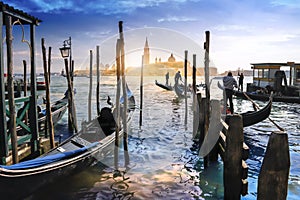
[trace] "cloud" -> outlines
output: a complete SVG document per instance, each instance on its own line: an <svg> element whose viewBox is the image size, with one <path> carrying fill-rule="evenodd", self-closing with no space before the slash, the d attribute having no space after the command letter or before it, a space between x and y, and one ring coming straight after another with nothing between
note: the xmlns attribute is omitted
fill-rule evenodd
<svg viewBox="0 0 300 200"><path fill-rule="evenodd" d="M197 19L192 17L181 17L173 16L169 16L165 18L161 18L156 21L160 23L163 22L190 22L197 21Z"/></svg>
<svg viewBox="0 0 300 200"><path fill-rule="evenodd" d="M122 14L127 14L132 12L139 8L156 7L160 6L162 4L167 3L171 5L174 4L183 4L187 2L196 2L200 0L146 0L142 1L138 0L91 0L87 1L83 0L31 0L21 0L17 3L15 3L11 0L8 0L7 3L19 9L25 10L26 12L49 13L61 13L65 12L76 13L80 12L83 13L101 13L105 15Z"/></svg>
<svg viewBox="0 0 300 200"><path fill-rule="evenodd" d="M253 29L252 27L243 25L239 25L235 24L237 25L219 25L214 28L217 31L249 31Z"/></svg>
<svg viewBox="0 0 300 200"><path fill-rule="evenodd" d="M270 2L272 6L281 6L292 9L298 9L300 8L300 4L299 0L274 0Z"/></svg>

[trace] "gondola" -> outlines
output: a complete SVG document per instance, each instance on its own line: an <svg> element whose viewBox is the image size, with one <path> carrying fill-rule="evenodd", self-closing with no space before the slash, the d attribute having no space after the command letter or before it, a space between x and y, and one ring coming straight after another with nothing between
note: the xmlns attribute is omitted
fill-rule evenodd
<svg viewBox="0 0 300 200"><path fill-rule="evenodd" d="M245 112L243 113L238 113L242 116L243 126L244 127L250 126L260 122L264 120L269 117L269 116L271 112L273 99L272 100L272 96L270 96L268 102L264 108L258 110ZM223 86L218 82L218 87L223 90L224 90ZM250 97L247 98L247 100L249 100L248 98L252 98ZM252 103L254 103L253 101Z"/></svg>
<svg viewBox="0 0 300 200"><path fill-rule="evenodd" d="M51 182L83 170L87 167L95 164L109 155L113 152L115 140L115 132L116 124L114 120L112 108L109 107L102 108L99 116L89 122L82 124L82 129L76 134L71 137L49 152L38 158L9 166L0 166L0 194L1 198L23 198L29 195L39 188L46 185ZM134 97L131 92L128 93L128 107L127 124L131 121L133 113L135 109L135 102ZM124 134L121 126L118 135L120 137Z"/></svg>
<svg viewBox="0 0 300 200"><path fill-rule="evenodd" d="M256 111L251 111L239 114L242 116L243 126L244 127L250 126L260 122L264 120L269 117L270 113L271 113L272 105L272 97L270 97L269 100L268 104L263 108Z"/></svg>
<svg viewBox="0 0 300 200"><path fill-rule="evenodd" d="M185 98L185 92L184 87L185 89L184 84L175 84L174 86L174 90L178 98ZM188 87L186 88L187 92L191 92L191 89ZM187 97L190 97L190 95L191 94L187 93Z"/></svg>
<svg viewBox="0 0 300 200"><path fill-rule="evenodd" d="M173 87L170 85L165 85L157 82L157 80L155 80L155 84L160 87L166 90L171 91L173 90Z"/></svg>
<svg viewBox="0 0 300 200"><path fill-rule="evenodd" d="M51 109L53 125L55 126L61 119L65 113L67 109L68 105L68 98L66 95L65 97L59 100L58 100L51 104ZM44 130L46 121L46 110L45 108L43 109L37 111L39 111L38 118L38 123L39 131L40 131Z"/></svg>
<svg viewBox="0 0 300 200"><path fill-rule="evenodd" d="M56 101L51 104L51 108L53 125L55 126L61 119L65 113L67 109L68 105L68 100L67 96L64 96L63 98ZM39 104L37 109L38 113L38 129L39 131L43 131L45 129L46 119L46 108L42 108ZM29 102L26 102L23 106L23 107L18 110L17 114L20 119L18 119L24 121L26 107L29 107ZM26 129L27 128L22 128L21 126L17 126L17 134L20 135L24 135L28 133Z"/></svg>
<svg viewBox="0 0 300 200"><path fill-rule="evenodd" d="M247 100L249 96L252 100L265 101L269 101L270 95L270 94L255 92L245 92L234 90L233 91L233 95L239 98L241 98ZM300 96L295 96L273 95L272 100L274 102L294 103L299 103L300 105ZM221 90L222 88L222 87L218 81L218 86Z"/></svg>
<svg viewBox="0 0 300 200"><path fill-rule="evenodd" d="M185 97L184 92L184 86L183 85L175 84L174 86L174 90L176 94L178 97L179 98L184 98Z"/></svg>
<svg viewBox="0 0 300 200"><path fill-rule="evenodd" d="M251 99L255 100L264 101L268 101L270 95L268 94L253 92L248 92L234 91L233 95L240 98L245 99L247 99L246 95L250 97ZM277 102L292 103L300 103L300 95L299 97L295 96L284 96L274 95L273 98L273 102Z"/></svg>

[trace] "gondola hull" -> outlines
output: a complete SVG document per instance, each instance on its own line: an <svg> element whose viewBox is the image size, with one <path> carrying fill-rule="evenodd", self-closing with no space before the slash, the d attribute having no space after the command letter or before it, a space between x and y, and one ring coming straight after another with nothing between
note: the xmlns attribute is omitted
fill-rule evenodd
<svg viewBox="0 0 300 200"><path fill-rule="evenodd" d="M247 96L246 98L245 94L251 98L251 99L255 100L264 101L268 101L269 99L269 95L267 94L260 94L248 92L234 91L233 95L240 98L247 99ZM282 96L274 95L273 98L273 102L277 102L292 103L300 103L300 97L292 96Z"/></svg>
<svg viewBox="0 0 300 200"><path fill-rule="evenodd" d="M243 127L245 127L253 125L262 121L268 118L271 112L272 106L272 100L270 97L268 104L263 108L259 110L255 111L248 111L250 112L241 113L242 118L243 122Z"/></svg>
<svg viewBox="0 0 300 200"><path fill-rule="evenodd" d="M251 111L242 113L238 113L242 116L243 123L243 127L245 127L253 125L262 121L269 117L270 113L271 113L273 98L271 97L266 97L269 98L265 101L269 101L264 108L260 109L256 111ZM224 88L218 81L218 87L222 90L224 90ZM246 100L249 100L245 94L244 96ZM234 91L235 94L238 91ZM251 99L252 99L250 96L248 97Z"/></svg>
<svg viewBox="0 0 300 200"><path fill-rule="evenodd" d="M55 126L62 118L66 111L68 106L68 100L67 98L63 98L55 103L55 104L51 106L52 116L53 125ZM39 131L41 131L45 129L46 117L47 116L43 114L39 114L38 123Z"/></svg>
<svg viewBox="0 0 300 200"><path fill-rule="evenodd" d="M103 124L103 116L100 116L89 122L83 123L81 131L71 137L52 150L37 159L26 161L10 166L0 166L0 194L1 198L18 199L27 197L39 188L83 170L87 167L91 166L113 154L115 143L115 132L107 132L106 121ZM127 123L131 122L135 104L134 102L129 102L131 106L128 110ZM123 136L122 126L118 134L119 138ZM105 108L101 110L110 110L110 114L112 115L111 108ZM113 130L116 126L109 125Z"/></svg>
<svg viewBox="0 0 300 200"><path fill-rule="evenodd" d="M174 88L170 85L166 85L159 83L156 81L155 80L155 84L161 88L166 89L164 90L172 91L173 89Z"/></svg>

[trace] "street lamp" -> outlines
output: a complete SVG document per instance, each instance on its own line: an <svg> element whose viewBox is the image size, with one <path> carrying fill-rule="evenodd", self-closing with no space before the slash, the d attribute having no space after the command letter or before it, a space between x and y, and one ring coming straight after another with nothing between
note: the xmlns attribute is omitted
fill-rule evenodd
<svg viewBox="0 0 300 200"><path fill-rule="evenodd" d="M71 37L68 38L70 39L68 39L63 42L63 46L60 50L62 58L66 61L69 56L69 66L64 66L67 68L69 67L69 70L66 69L66 72L68 72L67 76L68 82L68 107L69 113L68 117L69 131L72 131L73 133L73 125L77 133L77 126L76 117L75 113L72 113L74 105L73 98L73 75L72 53L71 48Z"/></svg>
<svg viewBox="0 0 300 200"><path fill-rule="evenodd" d="M61 56L64 58L70 57L70 67L71 65L72 58L71 45L71 37L68 37L70 38L66 40L63 42L63 46L64 47L60 48Z"/></svg>
<svg viewBox="0 0 300 200"><path fill-rule="evenodd" d="M61 48L60 49L61 54L62 58L66 59L67 58L69 57L69 72L72 82L73 80L73 74L72 57L71 38L70 36L69 39L65 40L63 43L63 47Z"/></svg>
<svg viewBox="0 0 300 200"><path fill-rule="evenodd" d="M62 48L60 48L61 55L64 59L65 58L69 57L70 53L70 49L72 48L68 47L67 46L65 42L64 43Z"/></svg>

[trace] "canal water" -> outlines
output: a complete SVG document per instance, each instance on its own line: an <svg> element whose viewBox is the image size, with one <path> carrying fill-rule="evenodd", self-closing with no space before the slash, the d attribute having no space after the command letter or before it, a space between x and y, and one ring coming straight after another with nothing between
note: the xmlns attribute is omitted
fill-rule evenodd
<svg viewBox="0 0 300 200"><path fill-rule="evenodd" d="M143 123L140 129L139 124L139 110L136 111L130 126L128 143L129 147L130 165L128 169L124 169L124 160L122 146L119 153L120 176L114 176L113 155L95 166L91 167L80 173L49 185L30 196L26 199L223 199L223 185L222 181L223 165L220 160L205 170L203 166L203 161L193 149L192 132L193 123L192 98L188 98L188 118L187 125L185 125L185 101L177 99L175 93L171 91L165 91L155 85L155 79L164 84L164 77L144 77L144 88ZM288 199L300 199L300 105L293 104L273 103L272 112L270 116L274 121L286 130L289 138L289 142L291 163L288 187ZM250 157L246 162L249 168L248 177L248 194L241 199L256 199L257 193L258 176L270 134L278 129L268 120L264 121L250 127L244 128L244 139L250 150ZM74 83L76 90L75 101L79 128L82 121L87 119L88 91L89 79L85 77L74 77ZM101 77L101 106L107 106L106 99L108 95L115 101L115 77L111 76ZM67 87L66 79L62 77L52 77L51 86L51 100L60 99ZM135 95L138 106L140 102L140 77L127 77L128 85ZM70 136L67 132L67 113L56 128L56 138L64 139ZM243 112L252 109L252 104L244 100L234 99L235 112ZM212 85L211 94L212 98L220 99L222 94L217 87ZM95 85L96 81L94 76L93 85L93 117L95 117L96 109ZM252 81L250 77L245 77L245 84ZM266 103L256 102L262 107ZM202 76L197 82L203 82Z"/></svg>

